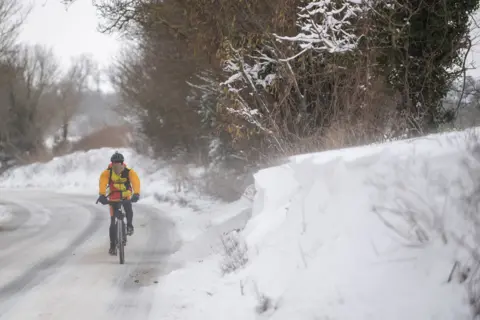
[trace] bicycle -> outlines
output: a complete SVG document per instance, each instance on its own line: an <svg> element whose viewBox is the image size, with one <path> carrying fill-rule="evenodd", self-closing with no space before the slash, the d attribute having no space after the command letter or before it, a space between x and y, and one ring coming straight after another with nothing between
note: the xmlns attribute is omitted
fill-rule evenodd
<svg viewBox="0 0 480 320"><path fill-rule="evenodd" d="M130 200L123 200L113 201L109 200L106 204L113 205L115 221L117 231L116 235L115 244L116 248L118 248L119 252L119 260L120 264L124 264L125 260L125 253L124 248L127 242L127 237L125 220L124 220L126 216L123 210L123 204L132 201ZM100 201L97 199L96 204ZM119 241L119 239L123 239L123 241ZM117 255L117 252L114 253Z"/></svg>

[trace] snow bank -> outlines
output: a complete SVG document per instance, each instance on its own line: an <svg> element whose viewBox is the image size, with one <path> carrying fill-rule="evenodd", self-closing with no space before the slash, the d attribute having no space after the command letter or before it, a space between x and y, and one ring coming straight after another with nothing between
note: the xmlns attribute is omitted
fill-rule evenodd
<svg viewBox="0 0 480 320"><path fill-rule="evenodd" d="M477 248L479 239L471 214L477 213L477 204L472 197L480 186L480 152L475 148L478 138L468 133L451 133L414 140L293 157L289 163L260 171L255 176L257 190L252 217L235 241L234 249L223 255L217 254L195 261L160 281L157 298L151 319L193 319L197 318L220 319L383 319L472 319L467 288L480 279L472 272L468 273L472 256L465 248ZM222 276L221 266L226 260L236 266L236 270Z"/></svg>
<svg viewBox="0 0 480 320"><path fill-rule="evenodd" d="M102 171L107 168L111 154L113 154L115 150L107 148L76 152L65 156L55 158L49 162L43 163L35 163L30 165L19 167L9 170L0 176L0 187L7 188L34 188L65 192L89 194L98 194L98 186L99 176ZM168 185L165 178L167 173L152 160L138 155L130 149L118 150L125 155L127 165L137 171L142 178L142 194L151 195L158 190L165 190Z"/></svg>
<svg viewBox="0 0 480 320"><path fill-rule="evenodd" d="M217 218L226 213L232 205L240 211L246 204L242 201L227 205L203 195L190 185L186 191L175 193L174 188L175 172L167 163L142 156L130 149L125 148L117 150L125 155L126 164L137 172L140 176L142 188L141 193L142 198L139 204L152 205L167 213L177 224L180 235L184 240L191 240L210 227ZM0 177L0 188L19 189L35 189L48 190L74 194L87 194L92 196L92 201L96 200L98 193L98 184L100 173L108 166L110 157L117 149L103 148L86 151L81 151L57 158L45 163L37 163L8 170ZM190 168L190 172L193 178L199 176L199 168Z"/></svg>
<svg viewBox="0 0 480 320"><path fill-rule="evenodd" d="M66 193L98 195L98 184L100 173L108 166L110 157L117 149L103 148L77 152L61 157L57 157L47 163L36 163L11 169L0 175L0 188L21 189L27 188L57 191ZM153 198L174 204L183 201L187 206L189 201L196 201L191 206L198 210L210 205L211 199L202 196L190 185L187 191L174 193L174 173L171 167L164 162L139 155L131 149L118 149L118 151L124 154L127 165L139 174L141 181L141 193L143 198ZM198 168L191 168L192 175L197 175Z"/></svg>

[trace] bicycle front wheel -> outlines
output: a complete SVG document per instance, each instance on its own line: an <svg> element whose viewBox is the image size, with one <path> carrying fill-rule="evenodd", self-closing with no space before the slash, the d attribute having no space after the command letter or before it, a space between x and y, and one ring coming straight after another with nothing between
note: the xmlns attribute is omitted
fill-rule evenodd
<svg viewBox="0 0 480 320"><path fill-rule="evenodd" d="M119 252L119 258L120 264L124 264L125 260L124 249L124 240L123 242L124 236L124 221L122 220L117 220L117 241Z"/></svg>

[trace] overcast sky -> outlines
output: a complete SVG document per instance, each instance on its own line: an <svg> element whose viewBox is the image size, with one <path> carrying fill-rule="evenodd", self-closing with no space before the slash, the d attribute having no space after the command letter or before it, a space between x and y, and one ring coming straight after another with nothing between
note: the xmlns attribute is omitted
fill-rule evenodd
<svg viewBox="0 0 480 320"><path fill-rule="evenodd" d="M66 11L65 7L60 0L21 0L26 4L34 3L34 9L30 15L24 27L21 39L33 43L40 43L52 46L56 54L62 60L63 65L67 65L72 57L81 53L91 53L96 60L103 66L107 66L113 56L118 50L120 46L120 41L113 36L99 33L96 29L98 21L94 7L92 5L92 0L79 0ZM475 46L469 56L468 61L475 62L475 65L480 66L480 35L474 41L479 44ZM473 76L480 77L480 68L469 72ZM478 13L476 17L480 17Z"/></svg>
<svg viewBox="0 0 480 320"><path fill-rule="evenodd" d="M102 34L97 31L98 19L91 0L78 0L71 6L67 10L60 0L22 0L25 5L35 5L25 24L20 38L24 42L45 44L53 48L56 55L61 61L63 66L67 66L70 62L71 58L82 53L89 53L93 55L94 59L98 61L102 67L107 66L120 47L120 41L115 36Z"/></svg>

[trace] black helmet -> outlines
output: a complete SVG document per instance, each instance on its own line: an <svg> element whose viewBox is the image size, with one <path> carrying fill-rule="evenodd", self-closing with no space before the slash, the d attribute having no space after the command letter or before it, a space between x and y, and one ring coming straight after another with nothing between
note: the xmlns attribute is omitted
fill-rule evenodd
<svg viewBox="0 0 480 320"><path fill-rule="evenodd" d="M111 162L113 163L124 162L124 156L121 154L117 152L115 152L111 157Z"/></svg>

